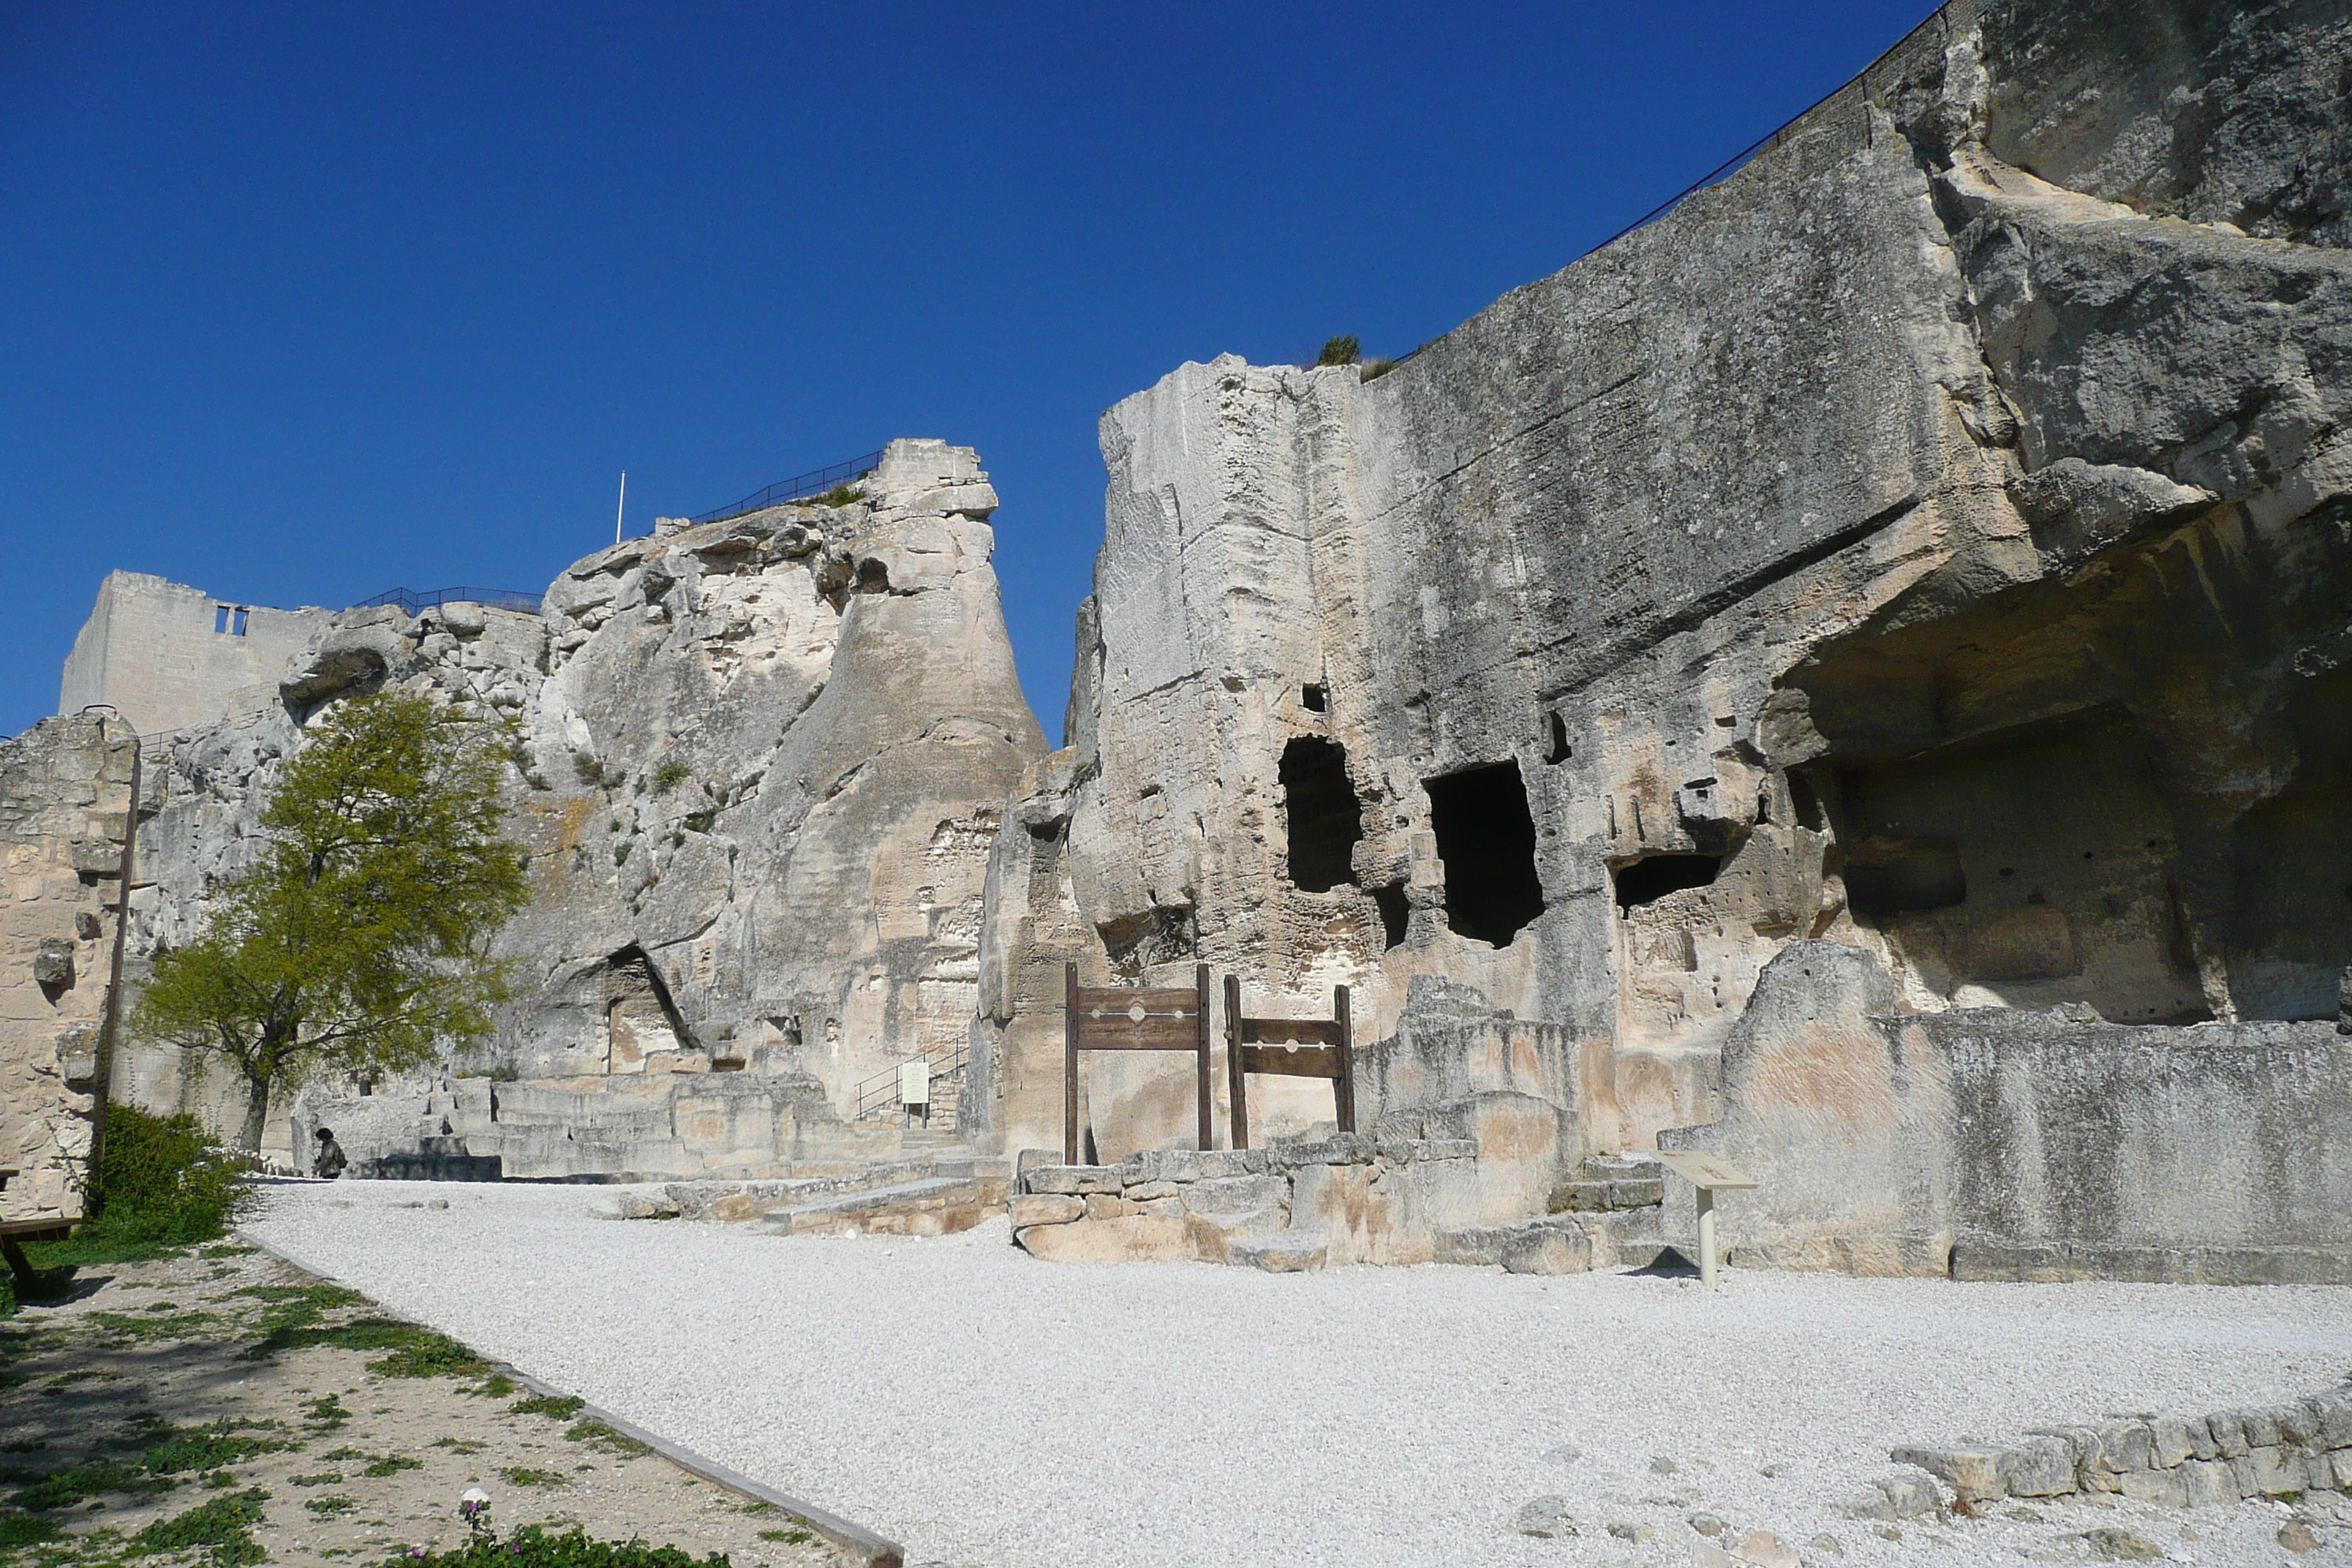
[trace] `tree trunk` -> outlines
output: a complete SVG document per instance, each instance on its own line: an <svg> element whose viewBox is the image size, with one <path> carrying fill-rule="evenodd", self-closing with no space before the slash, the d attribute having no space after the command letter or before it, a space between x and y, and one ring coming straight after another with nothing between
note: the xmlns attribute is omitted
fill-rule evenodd
<svg viewBox="0 0 2352 1568"><path fill-rule="evenodd" d="M268 1076L247 1071L247 1102L242 1125L238 1136L238 1145L245 1152L257 1154L267 1125L269 1097Z"/></svg>

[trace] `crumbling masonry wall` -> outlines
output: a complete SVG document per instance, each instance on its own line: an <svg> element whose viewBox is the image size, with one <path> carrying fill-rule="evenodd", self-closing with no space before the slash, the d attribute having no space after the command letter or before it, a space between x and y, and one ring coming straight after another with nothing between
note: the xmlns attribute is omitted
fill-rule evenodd
<svg viewBox="0 0 2352 1568"><path fill-rule="evenodd" d="M79 1219L97 1109L103 1016L109 985L138 737L127 723L108 715L50 718L0 743L0 1164L18 1172L0 1194L0 1220Z"/></svg>

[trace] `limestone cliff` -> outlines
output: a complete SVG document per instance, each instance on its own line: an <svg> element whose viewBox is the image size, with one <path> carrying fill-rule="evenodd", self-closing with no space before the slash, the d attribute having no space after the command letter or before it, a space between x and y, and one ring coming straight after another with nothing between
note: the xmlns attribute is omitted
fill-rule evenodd
<svg viewBox="0 0 2352 1568"><path fill-rule="evenodd" d="M1389 372L1188 363L1103 417L1108 526L1079 637L1066 749L1038 763L994 856L972 1108L1012 1149L1059 1142L1059 966L1176 984L1199 959L1240 974L1255 1004L1307 1011L1344 980L1367 1038L1395 1034L1415 975L1467 984L1538 1031L1571 1142L1619 1150L1720 1115L1720 1052L1768 962L1796 940L1822 937L1872 955L1903 1011L2085 1005L2120 1025L2332 1019L2352 943L2352 693L2345 658L2352 590L2352 235L2344 219L2352 24L2337 6L1958 3L1727 178L1558 274L1517 290ZM1182 1069L1137 1057L1089 1067L1089 1133L1102 1158L1184 1139ZM1253 1124L1298 1131L1331 1116L1328 1086L1266 1079ZM1360 1082L1360 1116L1401 1110Z"/></svg>
<svg viewBox="0 0 2352 1568"><path fill-rule="evenodd" d="M855 499L779 507L697 527L675 521L581 561L554 581L537 616L467 604L345 612L287 671L278 709L182 735L169 748L146 837L152 883L137 895L142 943L175 941L203 920L212 880L240 867L267 784L309 720L341 697L394 682L469 700L515 721L514 823L532 856L533 902L498 939L499 952L520 960L529 994L506 1014L495 1040L430 1080L360 1095L352 1085L319 1086L298 1119L331 1118L355 1159L432 1145L451 1155L503 1154L509 1174L754 1167L846 1131L859 1082L919 1055L950 1063L972 1016L984 858L1004 800L1044 740L1018 689L992 563L993 493L971 450L934 441L897 441ZM132 1092L165 1101L183 1094L176 1053L148 1051L131 1066Z"/></svg>

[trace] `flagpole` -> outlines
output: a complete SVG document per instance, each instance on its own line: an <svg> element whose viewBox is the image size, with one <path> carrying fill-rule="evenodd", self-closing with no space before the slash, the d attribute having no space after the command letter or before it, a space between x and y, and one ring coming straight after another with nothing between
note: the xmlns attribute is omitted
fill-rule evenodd
<svg viewBox="0 0 2352 1568"><path fill-rule="evenodd" d="M622 542L623 514L625 504L626 472L623 469L620 479L619 500L616 506L615 534L614 542L616 546Z"/></svg>

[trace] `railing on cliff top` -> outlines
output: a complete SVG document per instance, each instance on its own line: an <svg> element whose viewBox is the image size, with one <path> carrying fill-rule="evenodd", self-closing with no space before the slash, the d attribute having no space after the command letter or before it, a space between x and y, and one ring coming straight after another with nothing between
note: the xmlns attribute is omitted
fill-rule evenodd
<svg viewBox="0 0 2352 1568"><path fill-rule="evenodd" d="M527 592L460 586L425 591L395 588L362 601L353 608L396 605L412 616L449 603L470 602L488 606L535 614L541 610L541 595Z"/></svg>
<svg viewBox="0 0 2352 1568"><path fill-rule="evenodd" d="M734 504L693 517L690 521L696 524L721 521L824 492L867 476L878 466L883 453L877 451L774 483Z"/></svg>

